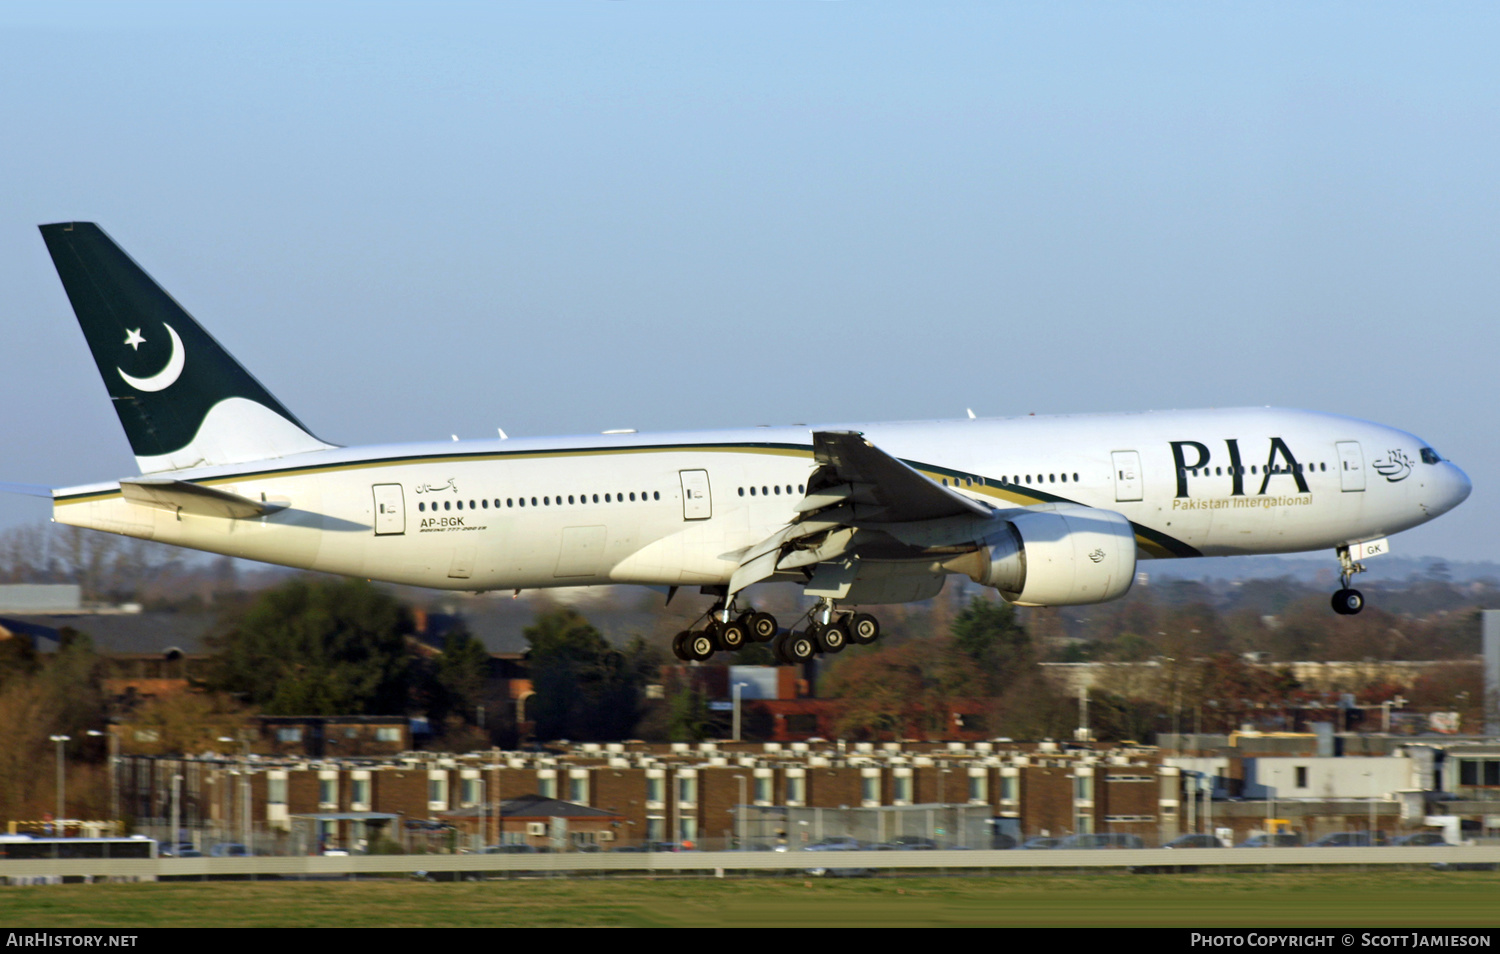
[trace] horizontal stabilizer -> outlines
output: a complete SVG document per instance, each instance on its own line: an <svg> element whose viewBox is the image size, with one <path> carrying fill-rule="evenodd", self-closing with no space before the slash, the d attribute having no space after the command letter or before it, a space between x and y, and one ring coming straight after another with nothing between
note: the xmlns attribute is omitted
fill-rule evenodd
<svg viewBox="0 0 1500 954"><path fill-rule="evenodd" d="M0 482L0 492L10 493L47 498L53 498L53 489L44 485L38 485L19 483Z"/></svg>
<svg viewBox="0 0 1500 954"><path fill-rule="evenodd" d="M123 479L120 484L123 497L132 502L178 512L234 519L263 516L284 508L283 505L254 500L240 495L185 481L163 478Z"/></svg>

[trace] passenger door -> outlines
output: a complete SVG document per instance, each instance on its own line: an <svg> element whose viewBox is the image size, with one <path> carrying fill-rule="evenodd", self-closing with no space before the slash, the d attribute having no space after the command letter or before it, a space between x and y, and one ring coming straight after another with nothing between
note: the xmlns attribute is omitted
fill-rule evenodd
<svg viewBox="0 0 1500 954"><path fill-rule="evenodd" d="M374 498L374 535L397 535L404 534L405 525L404 514L404 497L402 484L379 484L372 487Z"/></svg>
<svg viewBox="0 0 1500 954"><path fill-rule="evenodd" d="M1143 485L1139 455L1137 451L1116 451L1111 454L1117 502L1126 502L1141 501L1143 497Z"/></svg>
<svg viewBox="0 0 1500 954"><path fill-rule="evenodd" d="M1339 460L1341 486L1342 492L1359 492L1365 490L1365 476L1361 444L1354 441L1336 443Z"/></svg>
<svg viewBox="0 0 1500 954"><path fill-rule="evenodd" d="M680 475L683 497L683 512L684 520L703 520L712 518L712 507L709 477L706 470L683 470Z"/></svg>

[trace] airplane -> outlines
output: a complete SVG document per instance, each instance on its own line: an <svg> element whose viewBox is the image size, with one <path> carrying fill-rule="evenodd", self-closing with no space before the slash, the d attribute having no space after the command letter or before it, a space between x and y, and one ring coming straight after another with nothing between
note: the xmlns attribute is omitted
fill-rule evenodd
<svg viewBox="0 0 1500 954"><path fill-rule="evenodd" d="M1411 433L1339 415L1269 408L1100 414L755 428L656 434L616 431L577 436L342 447L316 438L94 223L43 224L40 230L136 458L141 475L67 488L4 486L52 498L56 522L274 564L464 592L634 583L667 591L696 586L713 604L672 642L678 659L699 661L763 641L789 666L877 640L881 624L866 606L926 600L939 593L949 575L961 574L1023 606L1081 605L1117 599L1130 591L1140 559L1335 550L1341 579L1331 603L1337 614L1358 614L1365 599L1350 583L1366 558L1388 550L1387 536L1437 518L1466 499L1472 487L1465 473ZM765 581L799 585L814 605L790 628L746 603L746 588Z"/></svg>

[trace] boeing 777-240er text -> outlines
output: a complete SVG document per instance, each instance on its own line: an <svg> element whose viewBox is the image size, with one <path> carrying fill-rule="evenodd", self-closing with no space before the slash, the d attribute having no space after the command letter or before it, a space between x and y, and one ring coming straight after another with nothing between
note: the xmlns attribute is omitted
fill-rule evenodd
<svg viewBox="0 0 1500 954"><path fill-rule="evenodd" d="M58 522L277 564L415 585L468 591L618 584L697 588L714 599L698 627L678 635L673 648L682 659L701 659L766 639L787 664L878 638L877 619L848 607L923 600L938 594L948 574L963 574L1023 606L1084 604L1116 599L1130 590L1138 559L1333 550L1342 569L1334 610L1356 614L1364 602L1349 580L1392 534L1434 519L1464 501L1472 486L1464 473L1410 433L1342 416L1266 408L745 429L703 432L474 441L347 448L320 441L94 224L43 225L41 231L138 462L142 476L49 491ZM745 588L767 580L798 584L815 603L792 630L746 604Z"/></svg>

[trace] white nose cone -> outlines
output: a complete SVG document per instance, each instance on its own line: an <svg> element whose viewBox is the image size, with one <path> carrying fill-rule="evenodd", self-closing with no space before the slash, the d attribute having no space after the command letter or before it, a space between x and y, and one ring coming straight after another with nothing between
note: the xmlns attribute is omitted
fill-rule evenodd
<svg viewBox="0 0 1500 954"><path fill-rule="evenodd" d="M1450 462L1444 461L1440 466L1444 472L1437 485L1441 488L1439 507L1435 514L1444 513L1454 508L1467 499L1472 490L1472 483L1466 474L1458 467Z"/></svg>

